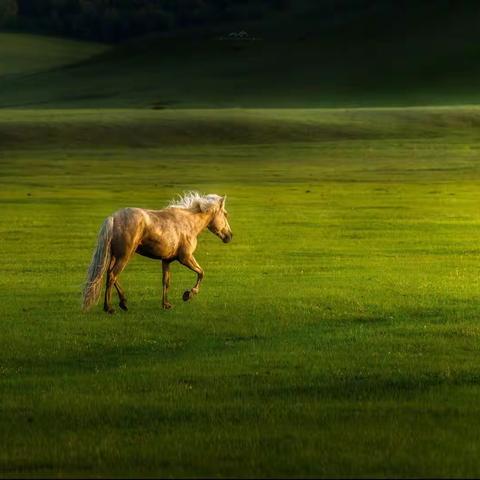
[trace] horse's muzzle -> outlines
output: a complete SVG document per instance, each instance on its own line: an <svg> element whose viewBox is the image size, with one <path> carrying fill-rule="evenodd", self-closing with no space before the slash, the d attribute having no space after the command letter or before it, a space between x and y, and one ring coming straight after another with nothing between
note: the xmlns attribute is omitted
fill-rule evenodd
<svg viewBox="0 0 480 480"><path fill-rule="evenodd" d="M227 233L229 234L225 234L222 239L223 243L228 243L232 240L233 234L234 233Z"/></svg>

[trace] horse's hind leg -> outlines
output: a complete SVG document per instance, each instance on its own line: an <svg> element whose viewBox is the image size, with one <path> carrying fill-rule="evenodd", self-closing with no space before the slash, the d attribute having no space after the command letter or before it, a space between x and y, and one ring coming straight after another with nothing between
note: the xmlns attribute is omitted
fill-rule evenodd
<svg viewBox="0 0 480 480"><path fill-rule="evenodd" d="M104 311L111 314L115 312L111 305L111 296L112 290L114 283L114 279L112 275L113 268L116 263L116 257L112 256L107 270L106 279L106 285L104 301Z"/></svg>
<svg viewBox="0 0 480 480"><path fill-rule="evenodd" d="M119 305L122 310L127 311L128 309L126 304L127 302L124 291L120 285L117 278L114 284L118 294L120 302Z"/></svg>
<svg viewBox="0 0 480 480"><path fill-rule="evenodd" d="M107 274L107 287L105 293L105 297L104 310L111 314L115 311L111 305L111 298L112 288L115 286L119 295L120 301L120 306L123 310L127 310L125 296L123 290L119 286L117 280L118 276L123 270L127 264L130 256L124 256L120 258L112 257L112 261L110 264Z"/></svg>

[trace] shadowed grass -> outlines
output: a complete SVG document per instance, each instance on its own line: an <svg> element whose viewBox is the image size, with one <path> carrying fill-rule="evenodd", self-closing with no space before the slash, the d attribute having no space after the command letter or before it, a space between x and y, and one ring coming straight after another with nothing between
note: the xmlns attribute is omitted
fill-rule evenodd
<svg viewBox="0 0 480 480"><path fill-rule="evenodd" d="M37 53L47 50L53 54L61 47L61 41L19 36L18 48L12 42L13 37L0 37L8 47L0 51L8 56L8 72L27 71L30 64L45 63L45 67L29 75L12 75L0 78L0 108L142 108L157 109L180 108L271 108L350 107L478 104L479 56L477 25L478 7L475 2L405 2L394 8L395 2L382 2L369 8L357 1L357 10L351 2L332 11L324 2L297 2L283 14L236 26L218 22L214 27L172 32L170 36L152 35L106 49L94 45L90 55L85 55L87 45L78 43L78 56L72 55L68 62L49 61L49 55ZM232 30L247 29L251 36L248 41L233 41L223 39ZM69 54L76 50L74 42L64 42ZM350 11L351 19L341 17Z"/></svg>
<svg viewBox="0 0 480 480"><path fill-rule="evenodd" d="M107 49L105 46L91 42L85 42L45 36L25 34L0 32L0 80L8 76L17 75L18 82L18 75L26 76L79 62L98 54Z"/></svg>

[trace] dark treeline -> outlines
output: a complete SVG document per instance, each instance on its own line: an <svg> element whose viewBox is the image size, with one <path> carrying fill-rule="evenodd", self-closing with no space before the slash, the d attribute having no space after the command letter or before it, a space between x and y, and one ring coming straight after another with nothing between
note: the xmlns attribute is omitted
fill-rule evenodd
<svg viewBox="0 0 480 480"><path fill-rule="evenodd" d="M207 26L229 22L254 20L263 18L267 15L287 5L292 0L0 0L0 26L30 31L53 33L80 38L110 42L115 42L154 31L167 32L183 28Z"/></svg>

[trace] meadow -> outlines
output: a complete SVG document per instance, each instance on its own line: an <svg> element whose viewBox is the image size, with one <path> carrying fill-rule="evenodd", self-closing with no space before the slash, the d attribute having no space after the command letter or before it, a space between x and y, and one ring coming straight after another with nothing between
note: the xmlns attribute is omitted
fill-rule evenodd
<svg viewBox="0 0 480 480"><path fill-rule="evenodd" d="M480 473L478 267L480 108L474 107L386 109L223 109L0 110L0 265L0 389L1 393L0 476L107 476L412 477L477 477ZM173 268L170 311L161 310L161 263L137 256L121 276L131 310L108 316L98 307L87 313L80 312L80 292L101 222L109 213L126 206L161 208L175 195L190 189L225 194L235 240L226 246L208 232L201 235L196 257L207 274L199 295L187 304L180 299L185 288L193 285L195 275L176 263Z"/></svg>

